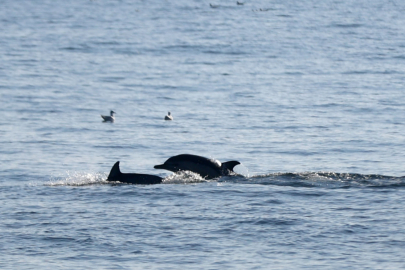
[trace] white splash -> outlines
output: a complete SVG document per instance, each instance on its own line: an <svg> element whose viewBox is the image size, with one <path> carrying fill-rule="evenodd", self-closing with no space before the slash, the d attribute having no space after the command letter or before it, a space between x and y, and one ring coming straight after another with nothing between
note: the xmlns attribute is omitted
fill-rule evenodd
<svg viewBox="0 0 405 270"><path fill-rule="evenodd" d="M208 182L198 174L190 171L181 171L176 173L175 173L163 179L163 184L172 184L179 183L184 184L191 183Z"/></svg>
<svg viewBox="0 0 405 270"><path fill-rule="evenodd" d="M107 183L106 179L108 174L104 173L99 173L77 172L71 172L67 171L67 176L62 177L52 178L47 182L43 185L50 186L81 186L97 184L102 184Z"/></svg>

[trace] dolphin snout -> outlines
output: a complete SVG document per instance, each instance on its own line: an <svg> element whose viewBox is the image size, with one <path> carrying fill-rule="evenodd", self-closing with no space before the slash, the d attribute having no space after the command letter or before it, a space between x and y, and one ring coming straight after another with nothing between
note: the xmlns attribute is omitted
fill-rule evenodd
<svg viewBox="0 0 405 270"><path fill-rule="evenodd" d="M165 169L165 167L166 169L165 164L161 164L159 165L155 165L154 168L157 169Z"/></svg>

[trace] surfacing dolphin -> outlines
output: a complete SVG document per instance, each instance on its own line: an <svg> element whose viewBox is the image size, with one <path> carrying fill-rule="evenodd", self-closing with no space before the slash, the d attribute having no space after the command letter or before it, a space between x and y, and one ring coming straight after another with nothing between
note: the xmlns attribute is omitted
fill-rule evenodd
<svg viewBox="0 0 405 270"><path fill-rule="evenodd" d="M164 164L154 166L155 169L165 169L173 172L184 171L191 171L198 174L202 177L206 179L219 178L217 177L233 174L233 168L241 163L237 161L230 161L222 163L217 160L210 159L200 156L188 154L182 154L180 155L174 156L165 161Z"/></svg>
<svg viewBox="0 0 405 270"><path fill-rule="evenodd" d="M158 176L152 175L143 174L131 173L122 173L120 170L119 165L120 161L117 161L112 168L109 175L107 179L107 181L117 181L125 183L146 185L157 184L163 183L162 182L162 178Z"/></svg>

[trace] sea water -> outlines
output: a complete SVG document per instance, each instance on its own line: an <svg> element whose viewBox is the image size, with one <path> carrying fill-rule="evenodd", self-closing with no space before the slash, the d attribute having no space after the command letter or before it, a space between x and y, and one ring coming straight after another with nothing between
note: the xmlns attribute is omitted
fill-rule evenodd
<svg viewBox="0 0 405 270"><path fill-rule="evenodd" d="M405 3L396 0L246 1L241 6L234 1L133 1L127 0L17 1L3 0L0 10L0 269L398 269L405 268L405 177L405 96ZM199 155L222 161L238 160L237 175L208 180L190 172L177 174L152 168L170 157L183 153ZM106 182L107 175L115 161L120 161L122 172L152 174L164 177L163 184L148 187ZM103 123L100 115L108 115L111 109L117 112L115 123ZM173 122L162 120L169 110L174 118Z"/></svg>

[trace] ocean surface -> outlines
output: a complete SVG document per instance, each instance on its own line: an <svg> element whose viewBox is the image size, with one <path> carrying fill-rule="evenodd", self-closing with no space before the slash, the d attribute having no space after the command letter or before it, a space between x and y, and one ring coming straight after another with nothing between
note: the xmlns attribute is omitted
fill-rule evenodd
<svg viewBox="0 0 405 270"><path fill-rule="evenodd" d="M78 0L64 1L42 0L1 0L0 16L0 269L371 269L405 269L405 4L402 0L303 0L246 1L241 6L234 1L166 0ZM190 172L176 174L152 168L177 154L195 154L222 161L238 160L237 175L208 180ZM106 178L115 161L120 161L122 172L151 174L165 177L163 184L144 186L106 182ZM115 123L103 123L100 115L108 115L111 109L117 113ZM174 118L173 122L162 120L169 110Z"/></svg>

